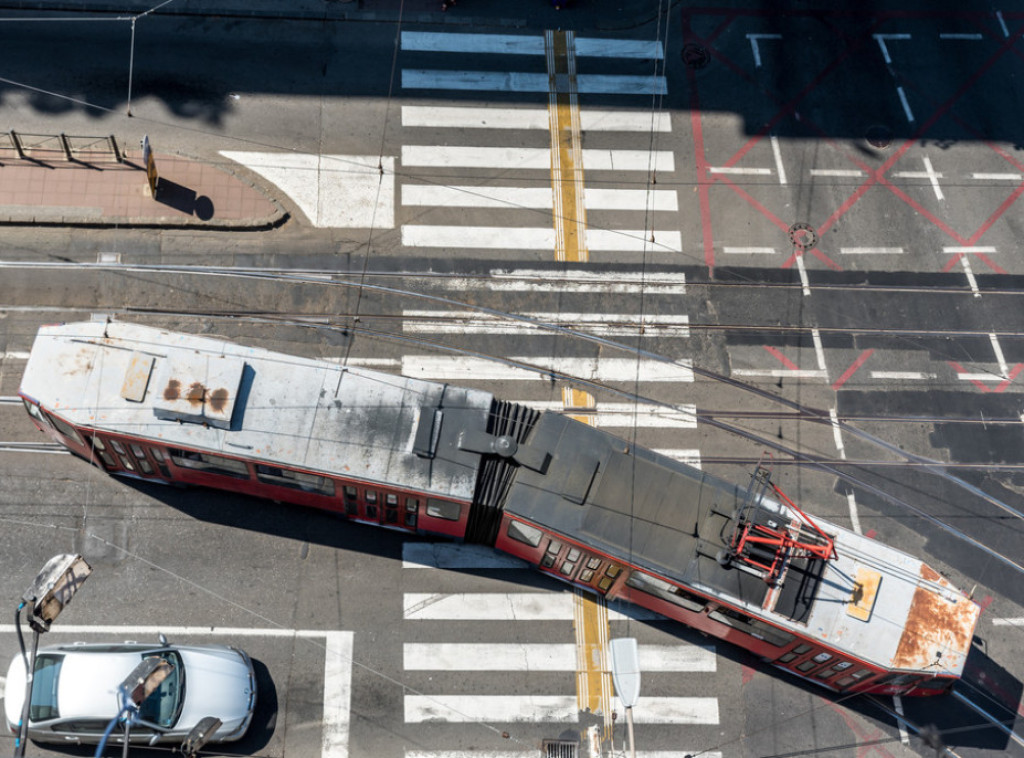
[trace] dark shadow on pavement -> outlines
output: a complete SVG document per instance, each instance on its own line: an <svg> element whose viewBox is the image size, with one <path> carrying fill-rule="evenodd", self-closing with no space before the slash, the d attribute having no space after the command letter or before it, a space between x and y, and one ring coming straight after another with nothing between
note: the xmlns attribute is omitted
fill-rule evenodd
<svg viewBox="0 0 1024 758"><path fill-rule="evenodd" d="M214 214L214 207L212 201L206 196L197 196L195 191L162 177L158 181L155 199L159 202L189 215L194 215L204 221L212 218Z"/></svg>

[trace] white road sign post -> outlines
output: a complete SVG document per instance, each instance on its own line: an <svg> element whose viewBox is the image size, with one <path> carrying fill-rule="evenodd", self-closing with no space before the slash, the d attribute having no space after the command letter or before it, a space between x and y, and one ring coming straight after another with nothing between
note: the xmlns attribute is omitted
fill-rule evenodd
<svg viewBox="0 0 1024 758"><path fill-rule="evenodd" d="M638 659L638 647L636 638L618 638L610 641L613 683L616 693L622 702L626 712L630 751L631 758L636 758L632 710L639 697L641 678Z"/></svg>

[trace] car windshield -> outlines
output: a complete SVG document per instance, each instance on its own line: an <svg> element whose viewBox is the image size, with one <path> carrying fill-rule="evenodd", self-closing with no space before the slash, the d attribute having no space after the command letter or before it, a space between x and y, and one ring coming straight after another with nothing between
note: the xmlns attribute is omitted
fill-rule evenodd
<svg viewBox="0 0 1024 758"><path fill-rule="evenodd" d="M29 718L30 722L49 720L59 717L58 702L57 698L59 677L64 656L52 654L41 654L36 657L33 668L34 673Z"/></svg>
<svg viewBox="0 0 1024 758"><path fill-rule="evenodd" d="M185 684L185 673L182 659L176 651L166 650L157 653L146 653L141 658L160 657L174 666L173 670L159 686L140 706L139 715L140 719L163 728L170 728L177 722L183 705Z"/></svg>

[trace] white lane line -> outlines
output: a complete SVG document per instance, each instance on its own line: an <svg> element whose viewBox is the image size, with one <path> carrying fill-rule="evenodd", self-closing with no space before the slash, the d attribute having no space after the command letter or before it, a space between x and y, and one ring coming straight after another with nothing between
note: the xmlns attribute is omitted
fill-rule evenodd
<svg viewBox="0 0 1024 758"><path fill-rule="evenodd" d="M943 246L943 252L947 254L971 253L997 254L997 248L993 246Z"/></svg>
<svg viewBox="0 0 1024 758"><path fill-rule="evenodd" d="M747 175L771 175L772 171L770 168L749 167L710 167L709 171L714 174Z"/></svg>
<svg viewBox="0 0 1024 758"><path fill-rule="evenodd" d="M909 745L909 736L904 722L905 718L901 695L894 695L893 697L894 707L899 717L897 721L901 742L905 745Z"/></svg>
<svg viewBox="0 0 1024 758"><path fill-rule="evenodd" d="M325 758L347 758L349 751L353 641L354 634L350 632L331 632L325 636L325 661L323 695L322 736L322 750L321 755Z"/></svg>
<svg viewBox="0 0 1024 758"><path fill-rule="evenodd" d="M480 287L482 282L489 290L508 292L547 292L629 294L646 293L650 294L681 295L686 294L685 274L630 272L606 273L588 272L576 269L567 271L520 269L492 269L484 280L456 277L440 280L437 285L446 289L465 291Z"/></svg>
<svg viewBox="0 0 1024 758"><path fill-rule="evenodd" d="M848 492L847 498L851 521L851 526L853 531L858 534L862 533L855 497L853 492Z"/></svg>
<svg viewBox="0 0 1024 758"><path fill-rule="evenodd" d="M3 360L28 360L30 353L26 351L5 351L0 358Z"/></svg>
<svg viewBox="0 0 1024 758"><path fill-rule="evenodd" d="M522 401L535 409L556 412L563 412L573 415L585 415L593 425L603 428L629 428L635 426L646 428L697 428L696 406L692 404L672 408L626 403L603 402L594 409L565 408L563 404L555 401Z"/></svg>
<svg viewBox="0 0 1024 758"><path fill-rule="evenodd" d="M405 643L403 647L404 670L433 671L575 671L577 667L576 645L572 643L559 644L491 643ZM638 663L641 671L656 672L713 672L717 670L717 659L714 646L679 645L640 645L638 649Z"/></svg>
<svg viewBox="0 0 1024 758"><path fill-rule="evenodd" d="M940 33L939 38L943 40L982 40L984 36L980 33Z"/></svg>
<svg viewBox="0 0 1024 758"><path fill-rule="evenodd" d="M555 242L555 230L548 227L494 227L427 225L403 225L402 230L402 245L409 247L435 247L463 249L553 250ZM601 252L660 252L679 253L682 246L681 231L656 231L654 243L649 240L649 233L642 230L612 230L587 228L587 246L589 250Z"/></svg>
<svg viewBox="0 0 1024 758"><path fill-rule="evenodd" d="M701 453L699 449L676 449L652 448L653 452L660 454L691 466L701 470Z"/></svg>
<svg viewBox="0 0 1024 758"><path fill-rule="evenodd" d="M324 630L277 628L219 627L211 626L139 625L80 625L63 624L53 626L49 633L73 635L116 635L125 634L156 637L160 632L169 636L214 636L302 638L320 639L334 633L351 634L350 632L336 632L332 630ZM12 624L0 624L0 633L16 633L16 627Z"/></svg>
<svg viewBox="0 0 1024 758"><path fill-rule="evenodd" d="M811 296L811 291L809 285L809 280L803 254L796 255L796 264L802 285L802 291L804 296Z"/></svg>
<svg viewBox="0 0 1024 758"><path fill-rule="evenodd" d="M547 696L537 695L515 696L450 695L416 696L407 695L404 699L405 723L470 723L480 721L503 723L537 722L576 723L578 719L576 696Z"/></svg>
<svg viewBox="0 0 1024 758"><path fill-rule="evenodd" d="M586 38L576 37L575 42L575 57L603 57L628 58L650 60L660 60L664 58L664 50L660 41L654 40L636 40L620 39Z"/></svg>
<svg viewBox="0 0 1024 758"><path fill-rule="evenodd" d="M1000 376L1004 379L1009 378L1009 367L998 339L996 333L990 333L989 338L999 366L1000 372Z"/></svg>
<svg viewBox="0 0 1024 758"><path fill-rule="evenodd" d="M402 184L401 189L401 202L403 206L453 207L496 208L523 208L551 210L553 203L551 188L535 187L462 186L448 186L428 184Z"/></svg>
<svg viewBox="0 0 1024 758"><path fill-rule="evenodd" d="M642 318L640 314L528 312L519 315L534 321L603 336L637 336L641 329L643 334L651 336L676 337L689 337L688 314L666 315ZM472 311L422 310L404 310L403 315L403 331L410 333L491 334L524 334L535 333L539 330L550 331L541 325Z"/></svg>
<svg viewBox="0 0 1024 758"><path fill-rule="evenodd" d="M1000 24L1001 29L1005 37L1009 37L1009 31L1001 11L996 11L995 14Z"/></svg>
<svg viewBox="0 0 1024 758"><path fill-rule="evenodd" d="M727 246L723 248L723 253L728 254L775 254L776 250L771 247L735 247Z"/></svg>
<svg viewBox="0 0 1024 758"><path fill-rule="evenodd" d="M534 55L543 55L545 50L543 37L538 35L515 35L403 31L401 35L401 49L407 51L482 53Z"/></svg>
<svg viewBox="0 0 1024 758"><path fill-rule="evenodd" d="M783 185L787 184L787 179L782 159L778 136L773 134L770 138L771 144L776 165L776 168L780 184Z"/></svg>
<svg viewBox="0 0 1024 758"><path fill-rule="evenodd" d="M835 445L842 460L846 460L846 455L841 433L841 428L839 424L836 410L833 406L829 411L829 412Z"/></svg>
<svg viewBox="0 0 1024 758"><path fill-rule="evenodd" d="M902 247L840 247L840 255L892 255L903 254L904 251Z"/></svg>
<svg viewBox="0 0 1024 758"><path fill-rule="evenodd" d="M439 695L429 696L417 695L404 697L406 723L468 723L478 721L501 723L543 722L578 723L577 696L511 696ZM720 723L717 698L687 697L643 697L633 709L635 722L641 724L680 724L691 725Z"/></svg>
<svg viewBox="0 0 1024 758"><path fill-rule="evenodd" d="M906 116L908 122L914 123L915 119L913 113L910 107L909 102L902 85L897 86L897 92Z"/></svg>
<svg viewBox="0 0 1024 758"><path fill-rule="evenodd" d="M468 185L454 186L426 184L402 184L401 189L401 203L405 206L501 208L524 208L550 210L554 204L551 188L535 187L475 186ZM584 192L584 204L588 210L678 211L678 199L676 190L652 190L600 189L586 188Z"/></svg>
<svg viewBox="0 0 1024 758"><path fill-rule="evenodd" d="M1024 628L1024 617L1003 617L1001 618L992 618L991 621L995 626L1015 626Z"/></svg>
<svg viewBox="0 0 1024 758"><path fill-rule="evenodd" d="M875 379L892 380L920 380L933 379L938 376L934 373L903 371L871 371L870 376Z"/></svg>
<svg viewBox="0 0 1024 758"><path fill-rule="evenodd" d="M403 568L418 569L500 569L507 570L532 568L526 562L482 545L450 543L407 542L403 544Z"/></svg>
<svg viewBox="0 0 1024 758"><path fill-rule="evenodd" d="M275 185L292 199L313 226L324 228L367 228L390 229L395 225L394 203L395 189L393 156L284 153L232 151L220 151L221 155L243 165Z"/></svg>
<svg viewBox="0 0 1024 758"><path fill-rule="evenodd" d="M764 39L780 39L782 38L780 34L747 34L746 36L751 45L754 60L756 68L760 68L762 64L759 47L759 40Z"/></svg>
<svg viewBox="0 0 1024 758"><path fill-rule="evenodd" d="M881 50L884 60L887 65L891 65L892 61L886 44L886 40L907 40L911 39L911 34L872 34L873 38L877 41Z"/></svg>
<svg viewBox="0 0 1024 758"><path fill-rule="evenodd" d="M969 255L963 254L960 259L963 266L969 286L973 293L974 297L979 298L981 297L980 289L973 271Z"/></svg>
<svg viewBox="0 0 1024 758"><path fill-rule="evenodd" d="M812 330L812 340L819 369L824 372L826 369L825 355L821 338L820 331L816 326Z"/></svg>
<svg viewBox="0 0 1024 758"><path fill-rule="evenodd" d="M550 80L547 74L521 72L461 71L418 69L402 69L402 88L407 89L424 89L474 91L490 91L540 93L550 93ZM667 94L667 84L664 76L614 75L576 75L577 92L585 94L607 94L648 95Z"/></svg>
<svg viewBox="0 0 1024 758"><path fill-rule="evenodd" d="M827 378L826 372L818 370L804 369L799 369L795 370L782 368L780 369L733 369L732 374L738 376L780 378L778 377L801 378Z"/></svg>
<svg viewBox="0 0 1024 758"><path fill-rule="evenodd" d="M1018 182L1022 180L1022 175L1018 173L983 173L980 172L972 174L972 178L979 180L1002 181L1014 181Z"/></svg>
<svg viewBox="0 0 1024 758"><path fill-rule="evenodd" d="M481 621L565 621L574 619L573 593L569 592L557 593L468 593L450 594L428 593L405 593L403 603L403 619L410 620ZM642 608L624 604L621 610L609 610L609 619L613 621L661 619L659 615Z"/></svg>
<svg viewBox="0 0 1024 758"><path fill-rule="evenodd" d="M428 145L402 145L401 159L403 167L484 168L495 168L550 171L550 148L483 147ZM674 171L674 151L665 151L582 149L584 166L589 170L634 171L649 171L654 165L663 171Z"/></svg>
<svg viewBox="0 0 1024 758"><path fill-rule="evenodd" d="M580 116L581 130L586 131L616 132L615 131L647 133L651 132L668 133L672 132L670 112L662 111L654 113L627 111L580 109Z"/></svg>
<svg viewBox="0 0 1024 758"><path fill-rule="evenodd" d="M861 170L849 169L810 169L810 176L850 177L853 178L863 176L864 174Z"/></svg>
<svg viewBox="0 0 1024 758"><path fill-rule="evenodd" d="M446 750L438 751L406 750L403 758L537 758L537 751L491 751L474 749L470 751ZM636 758L690 758L694 755L699 754L700 758L722 758L721 751L699 751L695 748L683 750L655 751L636 750Z"/></svg>
<svg viewBox="0 0 1024 758"><path fill-rule="evenodd" d="M665 382L693 382L693 373L688 361L678 363L665 363L653 360L576 358L572 357L527 356L509 357L509 361L538 367L538 371L506 365L482 358L454 356L407 355L402 357L402 373L406 376L420 378L508 381L523 380L548 381L551 374L561 375L599 382L627 382L642 381Z"/></svg>
<svg viewBox="0 0 1024 758"><path fill-rule="evenodd" d="M440 106L416 106L406 105L401 108L402 127L477 128L484 128L518 130L546 130L550 127L547 109L529 108L503 108Z"/></svg>

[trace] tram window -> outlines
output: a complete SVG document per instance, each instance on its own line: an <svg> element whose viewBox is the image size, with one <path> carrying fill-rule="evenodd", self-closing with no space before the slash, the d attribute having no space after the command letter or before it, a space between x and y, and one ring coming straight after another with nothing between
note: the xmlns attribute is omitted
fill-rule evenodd
<svg viewBox="0 0 1024 758"><path fill-rule="evenodd" d="M639 571L633 571L626 581L627 586L667 601L691 611L699 613L705 608L706 604L705 600L659 578Z"/></svg>
<svg viewBox="0 0 1024 758"><path fill-rule="evenodd" d="M835 683L838 688L846 687L853 683L858 682L876 673L870 669L861 669L853 674L840 679Z"/></svg>
<svg viewBox="0 0 1024 758"><path fill-rule="evenodd" d="M115 468L117 465L113 457L107 452L104 444L99 437L84 435L85 444L93 450L102 460L105 466L109 468Z"/></svg>
<svg viewBox="0 0 1024 758"><path fill-rule="evenodd" d="M168 468L165 464L166 458L162 451L158 448L150 447L148 449L151 456L156 462L162 476L168 480L172 477Z"/></svg>
<svg viewBox="0 0 1024 758"><path fill-rule="evenodd" d="M171 459L177 466L238 478L249 479L249 472L247 464L242 461L208 453L189 451L173 448L168 448Z"/></svg>
<svg viewBox="0 0 1024 758"><path fill-rule="evenodd" d="M128 471L134 471L135 467L129 457L125 455L118 456L120 461L123 468Z"/></svg>
<svg viewBox="0 0 1024 758"><path fill-rule="evenodd" d="M349 485L345 485L343 488L343 495L346 500L357 500L358 492L356 487Z"/></svg>
<svg viewBox="0 0 1024 758"><path fill-rule="evenodd" d="M606 576L604 576L599 580L598 584L598 588L602 591L607 592L610 588L614 582L614 580Z"/></svg>
<svg viewBox="0 0 1024 758"><path fill-rule="evenodd" d="M23 404L30 416L43 423L48 423L40 409L37 405L23 398Z"/></svg>
<svg viewBox="0 0 1024 758"><path fill-rule="evenodd" d="M378 493L375 491L367 489L365 492L365 500L367 503L376 504L378 499Z"/></svg>
<svg viewBox="0 0 1024 758"><path fill-rule="evenodd" d="M163 453L159 448L155 448L151 447L149 450L153 457L156 461L161 463L165 461L165 457Z"/></svg>
<svg viewBox="0 0 1024 758"><path fill-rule="evenodd" d="M567 576L571 575L575 568L576 564L567 560L562 563L560 569L561 573Z"/></svg>
<svg viewBox="0 0 1024 758"><path fill-rule="evenodd" d="M555 540L551 540L547 548L546 553L553 555L557 555L560 551L562 547L562 543Z"/></svg>
<svg viewBox="0 0 1024 758"><path fill-rule="evenodd" d="M573 548L567 552L566 560L575 562L579 560L580 554L580 550Z"/></svg>
<svg viewBox="0 0 1024 758"><path fill-rule="evenodd" d="M617 578L621 571L621 567L613 564L611 564L605 571L605 575L613 579Z"/></svg>
<svg viewBox="0 0 1024 758"><path fill-rule="evenodd" d="M458 521L461 514L461 508L460 504L431 498L427 502L426 513L430 516L447 520Z"/></svg>
<svg viewBox="0 0 1024 758"><path fill-rule="evenodd" d="M366 517L371 520L376 520L378 517L378 508L374 505L366 505Z"/></svg>
<svg viewBox="0 0 1024 758"><path fill-rule="evenodd" d="M544 567L552 567L562 547L562 542L555 540L550 540L545 554L542 559L541 564Z"/></svg>
<svg viewBox="0 0 1024 758"><path fill-rule="evenodd" d="M781 656L777 661L781 663L787 663L805 654L811 650L812 646L805 644L801 644L792 650Z"/></svg>
<svg viewBox="0 0 1024 758"><path fill-rule="evenodd" d="M394 508L385 508L385 519L386 523L392 524L396 524L398 521L398 510Z"/></svg>
<svg viewBox="0 0 1024 758"><path fill-rule="evenodd" d="M794 640L795 636L758 619L728 608L721 607L709 614L710 618L745 632L756 638L764 641L775 646L781 647L789 644Z"/></svg>
<svg viewBox="0 0 1024 758"><path fill-rule="evenodd" d="M903 686L914 682L920 678L918 674L898 674L894 673L886 676L878 680L875 684L878 685Z"/></svg>
<svg viewBox="0 0 1024 758"><path fill-rule="evenodd" d="M59 417L44 412L46 417L54 428L64 436L81 444L85 444L76 429Z"/></svg>
<svg viewBox="0 0 1024 758"><path fill-rule="evenodd" d="M418 511L419 503L416 498L407 497L405 500L405 508L407 512L413 513Z"/></svg>
<svg viewBox="0 0 1024 758"><path fill-rule="evenodd" d="M821 664L826 662L830 660L833 656L828 653L823 652L816 655L811 659L816 663Z"/></svg>
<svg viewBox="0 0 1024 758"><path fill-rule="evenodd" d="M827 679L835 675L852 667L853 663L849 661L840 661L834 665L815 674L818 678Z"/></svg>
<svg viewBox="0 0 1024 758"><path fill-rule="evenodd" d="M304 473L262 464L255 464L257 478L260 482L324 495L333 496L335 491L333 480L322 476Z"/></svg>
<svg viewBox="0 0 1024 758"><path fill-rule="evenodd" d="M130 444L129 447L132 453L135 457L138 463L139 467L143 473L149 475L153 473L153 468L147 458L144 450L140 445L134 444Z"/></svg>
<svg viewBox="0 0 1024 758"><path fill-rule="evenodd" d="M594 574L593 570L588 568L583 570L580 575L579 579L584 582L591 582Z"/></svg>
<svg viewBox="0 0 1024 758"><path fill-rule="evenodd" d="M387 506L397 507L398 503L398 496L395 494L387 493L385 496L385 502Z"/></svg>
<svg viewBox="0 0 1024 758"><path fill-rule="evenodd" d="M600 567L601 559L597 557L589 559L587 563L587 568L591 570L596 570Z"/></svg>
<svg viewBox="0 0 1024 758"><path fill-rule="evenodd" d="M124 447L118 440L112 439L110 441L111 445L115 452L123 456L126 452Z"/></svg>
<svg viewBox="0 0 1024 758"><path fill-rule="evenodd" d="M511 520L507 528L507 535L512 539L534 547L540 546L539 545L544 533L540 529L516 520Z"/></svg>
<svg viewBox="0 0 1024 758"><path fill-rule="evenodd" d="M802 662L796 666L796 669L802 672L807 672L826 662L832 658L831 654L822 652Z"/></svg>
<svg viewBox="0 0 1024 758"><path fill-rule="evenodd" d="M405 526L413 528L417 525L417 512L406 512L404 518Z"/></svg>

